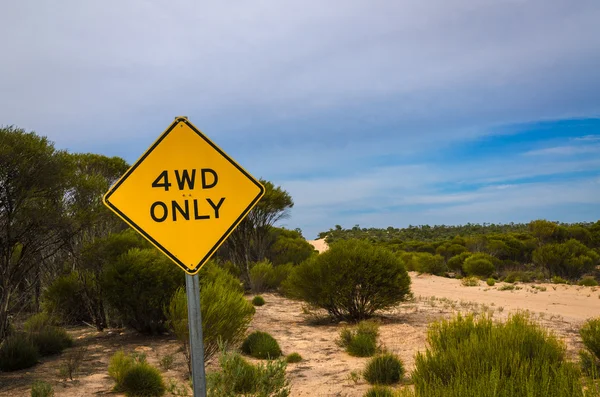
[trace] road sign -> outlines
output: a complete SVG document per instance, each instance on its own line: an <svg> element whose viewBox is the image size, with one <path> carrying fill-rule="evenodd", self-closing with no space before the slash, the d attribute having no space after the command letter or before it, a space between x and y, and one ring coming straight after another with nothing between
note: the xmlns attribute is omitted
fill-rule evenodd
<svg viewBox="0 0 600 397"><path fill-rule="evenodd" d="M190 275L196 274L264 194L264 187L184 117L178 117L143 155L104 196L104 203L133 228L140 233Z"/></svg>

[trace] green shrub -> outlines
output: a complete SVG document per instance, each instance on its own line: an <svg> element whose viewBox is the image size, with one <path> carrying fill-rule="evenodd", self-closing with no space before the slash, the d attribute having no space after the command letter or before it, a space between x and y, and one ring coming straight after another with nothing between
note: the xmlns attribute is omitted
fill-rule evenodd
<svg viewBox="0 0 600 397"><path fill-rule="evenodd" d="M289 363L297 363L302 361L302 358L300 354L296 352L294 352L286 356L286 362Z"/></svg>
<svg viewBox="0 0 600 397"><path fill-rule="evenodd" d="M165 371L167 371L171 369L173 365L174 361L174 359L173 355L169 354L164 356L159 360L159 364L161 368Z"/></svg>
<svg viewBox="0 0 600 397"><path fill-rule="evenodd" d="M580 350L579 355L581 368L583 373L593 378L597 378L600 374L600 361L593 356L589 351L585 350Z"/></svg>
<svg viewBox="0 0 600 397"><path fill-rule="evenodd" d="M404 374L404 368L402 363L396 355L390 353L386 353L375 357L368 362L363 375L366 381L371 384L386 385L397 383L400 381Z"/></svg>
<svg viewBox="0 0 600 397"><path fill-rule="evenodd" d="M219 340L226 344L235 345L242 341L255 310L251 303L245 299L239 282L234 281L234 276L222 269L209 263L205 267L209 267L206 274L204 268L200 271L201 287L201 312L203 323L204 359L209 360L219 349ZM187 296L184 288L179 288L173 295L168 306L164 308L169 328L175 335L181 344L189 363L189 334L187 310Z"/></svg>
<svg viewBox="0 0 600 397"><path fill-rule="evenodd" d="M593 276L584 276L578 283L578 285L583 286L589 286L593 287L594 286L598 286L598 282L596 280Z"/></svg>
<svg viewBox="0 0 600 397"><path fill-rule="evenodd" d="M231 352L224 352L221 356L219 360L221 371L208 374L207 379L207 395L213 397L228 397L240 395L263 397L269 396L278 397L286 397L290 395L289 383L286 378L286 364L284 360L267 361L266 365L260 364L255 366L249 363L237 353Z"/></svg>
<svg viewBox="0 0 600 397"><path fill-rule="evenodd" d="M25 321L24 326L24 331L27 333L38 332L48 327L55 325L55 321L50 317L48 313L42 312L31 316Z"/></svg>
<svg viewBox="0 0 600 397"><path fill-rule="evenodd" d="M553 284L568 284L568 281L559 276L553 276L551 280Z"/></svg>
<svg viewBox="0 0 600 397"><path fill-rule="evenodd" d="M394 397L395 395L394 393L390 388L381 386L375 386L371 388L362 396L365 397Z"/></svg>
<svg viewBox="0 0 600 397"><path fill-rule="evenodd" d="M122 350L115 353L110 359L108 369L108 374L116 383L115 387L115 391L121 391L122 389L123 381L126 374L136 363L135 359L131 356L126 354Z"/></svg>
<svg viewBox="0 0 600 397"><path fill-rule="evenodd" d="M39 353L36 347L26 335L18 333L6 338L0 347L0 370L6 372L29 368L37 364L39 357Z"/></svg>
<svg viewBox="0 0 600 397"><path fill-rule="evenodd" d="M571 239L564 243L555 243L542 245L533 252L533 261L536 265L545 267L553 274L569 279L576 279L580 277L584 274L593 271L600 262L600 255L575 239Z"/></svg>
<svg viewBox="0 0 600 397"><path fill-rule="evenodd" d="M263 306L265 303L265 301L263 297L259 295L257 296L255 296L252 300L252 304L255 306Z"/></svg>
<svg viewBox="0 0 600 397"><path fill-rule="evenodd" d="M255 331L246 338L242 344L241 348L242 352L255 358L264 359L274 359L281 356L282 352L277 341L269 334L265 332Z"/></svg>
<svg viewBox="0 0 600 397"><path fill-rule="evenodd" d="M446 265L444 258L440 255L433 255L429 253L424 252L415 254L413 260L415 263L415 270L421 273L425 273L443 276L448 269Z"/></svg>
<svg viewBox="0 0 600 397"><path fill-rule="evenodd" d="M430 325L427 338L428 348L424 353L417 353L415 360L415 369L412 375L417 396L437 397L448 396L486 397L499 396L523 396L534 397L549 396L553 397L582 396L582 386L577 368L565 360L566 347L564 343L522 314L510 315L506 323L493 323L490 317L483 316L476 318L472 315L464 317L460 315L450 320L442 320Z"/></svg>
<svg viewBox="0 0 600 397"><path fill-rule="evenodd" d="M373 356L377 351L377 338L379 334L378 324L372 321L361 321L355 329L343 328L340 332L340 337L338 343L341 347L344 347L348 354L358 357L366 357Z"/></svg>
<svg viewBox="0 0 600 397"><path fill-rule="evenodd" d="M495 279L491 278L488 278L486 281L487 285L490 286L494 286L496 282Z"/></svg>
<svg viewBox="0 0 600 397"><path fill-rule="evenodd" d="M274 266L273 271L273 277L269 286L269 288L275 290L279 289L281 285L289 276L293 270L294 265L290 264L281 264L283 265Z"/></svg>
<svg viewBox="0 0 600 397"><path fill-rule="evenodd" d="M464 286L469 287L478 286L480 281L477 277L473 276L468 276L470 277L465 277L461 279L461 284Z"/></svg>
<svg viewBox="0 0 600 397"><path fill-rule="evenodd" d="M598 366L600 366L600 317L594 319L590 319L584 324L580 330L580 334L584 345L587 350L595 357Z"/></svg>
<svg viewBox="0 0 600 397"><path fill-rule="evenodd" d="M84 322L92 322L83 298L82 300L83 287L78 277L78 272L72 272L66 275L60 276L53 281L42 294L41 305L44 311L57 318L61 324L66 324L75 325Z"/></svg>
<svg viewBox="0 0 600 397"><path fill-rule="evenodd" d="M52 385L46 382L37 380L33 382L31 390L31 397L53 397L54 395L54 391Z"/></svg>
<svg viewBox="0 0 600 397"><path fill-rule="evenodd" d="M465 274L469 275L473 275L483 277L488 277L492 275L496 269L491 257L486 254L478 253L474 254L466 259L463 264L463 270Z"/></svg>
<svg viewBox="0 0 600 397"><path fill-rule="evenodd" d="M47 326L39 331L29 333L31 340L36 347L39 353L43 356L47 356L61 353L64 349L73 345L73 341L64 328L51 326Z"/></svg>
<svg viewBox="0 0 600 397"><path fill-rule="evenodd" d="M449 259L447 263L448 268L453 271L458 271L462 272L464 261L468 258L473 255L471 252L462 252L460 254Z"/></svg>
<svg viewBox="0 0 600 397"><path fill-rule="evenodd" d="M160 396L164 395L166 388L162 376L157 368L155 368L145 362L139 362L132 366L125 372L121 386L121 390L129 397L145 397Z"/></svg>
<svg viewBox="0 0 600 397"><path fill-rule="evenodd" d="M275 276L273 267L271 263L267 261L263 261L255 264L251 267L249 272L251 289L254 293L258 293L263 292L269 289L274 283Z"/></svg>
<svg viewBox="0 0 600 397"><path fill-rule="evenodd" d="M336 319L356 321L368 318L378 310L386 309L405 299L410 292L410 279L401 260L390 251L359 240L346 240L334 243L328 251L310 258L295 268L284 284L284 290L292 297L304 300L314 306L323 308Z"/></svg>
<svg viewBox="0 0 600 397"><path fill-rule="evenodd" d="M140 249L134 248L119 257L117 261L105 270L103 278L103 286L106 299L116 311L123 322L127 325L142 333L152 334L166 331L165 323L166 319L162 309L168 304L170 299L179 286L183 285L184 279L184 272L174 271L172 262L164 255L155 249Z"/></svg>

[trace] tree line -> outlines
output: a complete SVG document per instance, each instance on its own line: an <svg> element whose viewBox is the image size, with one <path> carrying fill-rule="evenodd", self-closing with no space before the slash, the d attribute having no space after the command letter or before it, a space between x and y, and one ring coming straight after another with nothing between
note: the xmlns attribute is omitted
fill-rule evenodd
<svg viewBox="0 0 600 397"><path fill-rule="evenodd" d="M109 276L118 274L117 266L131 266L139 262L161 262L154 247L129 230L128 226L103 205L102 196L130 166L124 159L92 153L73 153L58 149L45 137L14 126L0 127L0 342L11 329L11 321L22 312L38 312L43 304L56 306L60 300L51 301L52 294L71 292L78 302L64 302L67 306L71 304L77 320L88 321L100 330L107 328L111 310ZM300 263L315 251L304 239L300 231L275 227L275 223L287 217L294 204L290 195L280 187L263 180L266 191L265 196L219 250L215 258L224 263L249 287L251 264L268 259L273 264ZM183 285L183 273L173 263L172 272L181 275L173 281L175 286ZM123 261L121 257L129 252L129 261Z"/></svg>

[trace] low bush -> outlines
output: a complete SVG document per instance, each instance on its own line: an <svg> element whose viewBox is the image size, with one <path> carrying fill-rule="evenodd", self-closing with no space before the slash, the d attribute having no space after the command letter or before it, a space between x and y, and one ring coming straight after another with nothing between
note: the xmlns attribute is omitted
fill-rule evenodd
<svg viewBox="0 0 600 397"><path fill-rule="evenodd" d="M557 243L545 244L534 250L532 257L533 261L536 265L545 267L553 274L569 279L574 280L585 274L593 271L600 262L600 255L575 239L571 239L563 243Z"/></svg>
<svg viewBox="0 0 600 397"><path fill-rule="evenodd" d="M471 252L463 252L458 255L452 257L448 260L447 265L450 270L457 272L462 272L463 270L463 265L466 259L473 255Z"/></svg>
<svg viewBox="0 0 600 397"><path fill-rule="evenodd" d="M600 368L600 317L596 318L590 319L584 324L580 330L582 341L587 352L579 353L582 360L582 365L586 373L597 376L600 375L598 371Z"/></svg>
<svg viewBox="0 0 600 397"><path fill-rule="evenodd" d="M379 333L378 324L372 321L362 321L353 329L345 327L340 332L340 337L338 341L338 344L345 349L348 354L358 357L366 357L373 356L377 351L377 338Z"/></svg>
<svg viewBox="0 0 600 397"><path fill-rule="evenodd" d="M256 295L252 300L252 304L255 306L263 306L265 303L265 301L263 297L259 295Z"/></svg>
<svg viewBox="0 0 600 397"><path fill-rule="evenodd" d="M258 293L263 292L269 289L274 283L275 276L273 267L271 263L267 261L263 261L255 264L250 268L249 276L250 278L250 284L251 288L254 293Z"/></svg>
<svg viewBox="0 0 600 397"><path fill-rule="evenodd" d="M43 312L32 315L25 322L23 328L26 333L38 332L48 327L55 325L55 322L48 313Z"/></svg>
<svg viewBox="0 0 600 397"><path fill-rule="evenodd" d="M386 353L375 357L368 362L363 374L365 380L371 384L386 385L397 383L401 380L404 374L404 368L402 362L396 355L390 353Z"/></svg>
<svg viewBox="0 0 600 397"><path fill-rule="evenodd" d="M362 240L344 240L332 244L329 250L321 254L311 257L300 265L296 266L283 285L283 289L289 296L303 300L314 306L323 308L333 317L339 320L359 321L372 316L376 311L388 308L406 299L410 292L410 279L402 261L392 252L384 248L374 246Z"/></svg>
<svg viewBox="0 0 600 397"><path fill-rule="evenodd" d="M59 366L59 372L60 376L64 379L68 379L73 380L77 373L79 372L81 364L87 353L87 347L83 346L71 350L64 355L64 359Z"/></svg>
<svg viewBox="0 0 600 397"><path fill-rule="evenodd" d="M271 280L271 284L269 285L270 289L276 290L279 289L282 284L289 276L293 270L294 265L290 264L283 264L281 265L274 266L273 271L273 276Z"/></svg>
<svg viewBox="0 0 600 397"><path fill-rule="evenodd" d="M134 357L128 355L123 351L117 351L110 359L108 369L108 374L116 383L115 387L115 391L121 391L124 378L126 374L136 363Z"/></svg>
<svg viewBox="0 0 600 397"><path fill-rule="evenodd" d="M31 390L31 397L53 397L54 395L54 390L51 384L48 383L43 381L41 381L37 380L33 382Z"/></svg>
<svg viewBox="0 0 600 397"><path fill-rule="evenodd" d="M90 315L83 299L82 300L83 287L78 277L78 272L73 272L56 278L47 288L42 294L41 305L43 310L59 320L61 324L75 325L84 322L92 322Z"/></svg>
<svg viewBox="0 0 600 397"><path fill-rule="evenodd" d="M565 360L566 347L564 343L522 314L514 314L504 323L493 323L490 317L484 316L476 318L472 315L464 317L460 315L450 320L442 320L429 326L427 339L429 348L423 353L417 353L412 379L415 384L415 395L422 397L462 396L471 397L505 396L552 397L583 396L582 386L577 368Z"/></svg>
<svg viewBox="0 0 600 397"><path fill-rule="evenodd" d="M511 271L507 273L503 279L504 282L511 283L518 281L526 283L545 279L545 275L541 270L533 271L515 270L517 271Z"/></svg>
<svg viewBox="0 0 600 397"><path fill-rule="evenodd" d="M491 278L489 278L486 280L486 284L489 286L494 286L496 282L495 279Z"/></svg>
<svg viewBox="0 0 600 397"><path fill-rule="evenodd" d="M37 364L39 357L39 353L36 347L28 336L20 333L16 333L6 338L0 347L0 370L6 372L29 368Z"/></svg>
<svg viewBox="0 0 600 397"><path fill-rule="evenodd" d="M494 259L490 255L482 253L476 253L466 258L463 264L463 272L468 275L471 275L483 277L488 277L492 275L496 269L494 263L493 264Z"/></svg>
<svg viewBox="0 0 600 397"><path fill-rule="evenodd" d="M42 356L47 356L61 353L64 349L73 346L73 341L64 328L52 326L46 326L46 327L34 332L30 332L29 336L39 352Z"/></svg>
<svg viewBox="0 0 600 397"><path fill-rule="evenodd" d="M173 355L169 354L164 356L159 360L159 364L161 368L165 371L169 370L173 367L174 359Z"/></svg>
<svg viewBox="0 0 600 397"><path fill-rule="evenodd" d="M184 282L184 273L173 271L173 265L168 258L155 249L141 249L135 248L120 256L118 260L104 271L103 280L103 288L107 300L117 312L123 323L142 333L150 334L162 332L166 330L163 308L167 304L178 287L182 286Z"/></svg>
<svg viewBox="0 0 600 397"><path fill-rule="evenodd" d="M218 372L209 373L207 377L207 395L213 397L229 397L237 395L254 396L260 397L265 396L282 397L286 397L290 395L289 381L286 378L286 363L282 360L268 361L266 365L260 364L256 365L252 365L237 353L233 352L224 352L219 360L221 370Z"/></svg>
<svg viewBox="0 0 600 397"><path fill-rule="evenodd" d="M200 272L202 281L200 294L203 325L204 357L205 361L209 360L216 353L220 350L219 341L229 345L236 345L242 341L255 310L251 303L246 300L239 283L230 273L209 263L205 273L204 267ZM189 364L189 334L187 308L187 296L184 288L179 288L173 295L168 305L164 309L169 328L175 335L181 344Z"/></svg>
<svg viewBox="0 0 600 397"><path fill-rule="evenodd" d="M578 285L581 286L588 286L592 287L594 286L598 286L598 282L596 280L593 276L586 276L579 280Z"/></svg>
<svg viewBox="0 0 600 397"><path fill-rule="evenodd" d="M149 397L160 396L165 395L166 387L161 374L158 369L145 362L138 362L129 368L124 374L120 389L129 397Z"/></svg>
<svg viewBox="0 0 600 397"><path fill-rule="evenodd" d="M559 276L553 276L551 280L553 284L568 284L569 282L561 277Z"/></svg>
<svg viewBox="0 0 600 397"><path fill-rule="evenodd" d="M255 331L246 338L242 344L241 348L242 352L255 358L264 359L274 359L281 356L282 352L278 343L271 335L265 332Z"/></svg>
<svg viewBox="0 0 600 397"><path fill-rule="evenodd" d="M381 386L375 386L371 388L362 396L365 397L394 397L395 393L390 388Z"/></svg>
<svg viewBox="0 0 600 397"><path fill-rule="evenodd" d="M300 354L296 352L295 352L286 356L286 362L289 363L297 363L302 361L302 358Z"/></svg>
<svg viewBox="0 0 600 397"><path fill-rule="evenodd" d="M478 286L480 281L477 277L473 276L468 276L470 277L465 277L461 279L461 283L462 285L467 287Z"/></svg>
<svg viewBox="0 0 600 397"><path fill-rule="evenodd" d="M448 269L446 265L444 258L440 255L435 255L425 252L420 253L416 253L413 258L415 265L415 270L421 273L425 273L443 276Z"/></svg>

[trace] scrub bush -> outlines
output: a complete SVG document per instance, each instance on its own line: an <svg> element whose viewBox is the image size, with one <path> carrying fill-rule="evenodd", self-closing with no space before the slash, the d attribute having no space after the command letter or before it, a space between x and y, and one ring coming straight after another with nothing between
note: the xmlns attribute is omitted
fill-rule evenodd
<svg viewBox="0 0 600 397"><path fill-rule="evenodd" d="M0 347L0 370L6 372L29 368L37 364L39 357L39 353L36 347L26 335L18 333L19 334L14 334L6 338Z"/></svg>
<svg viewBox="0 0 600 397"><path fill-rule="evenodd" d="M53 397L54 395L54 391L52 385L46 382L42 381L34 381L32 385L31 392L31 397Z"/></svg>
<svg viewBox="0 0 600 397"><path fill-rule="evenodd" d="M557 397L584 396L577 367L565 360L566 347L557 337L545 330L522 314L514 314L504 323L493 323L490 317L459 316L450 320L442 320L429 326L428 335L428 347L425 352L417 354L412 379L415 384L415 395L422 397L462 396L469 397L515 396L540 397L544 396Z"/></svg>
<svg viewBox="0 0 600 397"><path fill-rule="evenodd" d="M145 362L139 362L130 367L125 373L121 385L121 389L127 397L156 397L164 395L166 390L166 387L161 374L158 369Z"/></svg>
<svg viewBox="0 0 600 397"><path fill-rule="evenodd" d="M477 253L472 255L466 259L463 264L463 270L465 274L469 275L473 275L483 277L490 277L495 270L495 266L493 262L493 259L490 255L481 253Z"/></svg>
<svg viewBox="0 0 600 397"><path fill-rule="evenodd" d="M255 296L252 300L252 304L255 306L263 306L265 303L265 301L263 297L259 295L257 296Z"/></svg>
<svg viewBox="0 0 600 397"><path fill-rule="evenodd" d="M297 363L302 361L302 358L300 354L296 352L295 352L286 356L286 362L289 363Z"/></svg>
<svg viewBox="0 0 600 397"><path fill-rule="evenodd" d="M386 385L397 383L402 379L405 371L402 363L396 355L390 353L386 353L375 357L368 362L363 375L366 381L371 384Z"/></svg>
<svg viewBox="0 0 600 397"><path fill-rule="evenodd" d="M310 258L295 268L283 285L285 291L289 296L303 300L314 306L323 308L332 316L339 320L360 321L373 315L376 311L388 308L406 299L410 292L410 279L402 261L390 251L384 248L374 246L362 240L347 240L334 243L328 251Z"/></svg>
<svg viewBox="0 0 600 397"><path fill-rule="evenodd" d="M174 269L170 260L156 249L141 249L135 248L120 256L118 260L104 271L103 280L103 287L106 298L109 303L116 311L123 323L142 333L148 334L159 333L166 330L166 319L162 308L168 304L175 291L184 284L184 273Z"/></svg>
<svg viewBox="0 0 600 397"><path fill-rule="evenodd" d="M255 331L246 338L242 344L241 349L242 352L255 358L264 359L274 359L281 356L282 352L278 343L271 335L265 332Z"/></svg>
<svg viewBox="0 0 600 397"><path fill-rule="evenodd" d="M83 288L76 272L72 272L66 275L60 276L53 281L42 294L41 304L43 311L58 319L60 324L77 325L84 321L88 322L92 321L84 301L82 298Z"/></svg>
<svg viewBox="0 0 600 397"><path fill-rule="evenodd" d="M378 324L371 321L361 321L355 329L345 328L341 330L338 344L342 347L344 347L348 354L358 357L366 357L373 356L377 351Z"/></svg>
<svg viewBox="0 0 600 397"><path fill-rule="evenodd" d="M242 341L255 310L251 303L245 299L239 282L230 273L209 263L205 273L204 267L200 273L201 287L200 291L204 349L204 358L207 362L219 349L219 340L226 344L236 345ZM187 296L184 288L179 288L173 295L169 303L164 309L169 328L176 336L183 348L184 353L189 364L189 334L187 308Z"/></svg>

